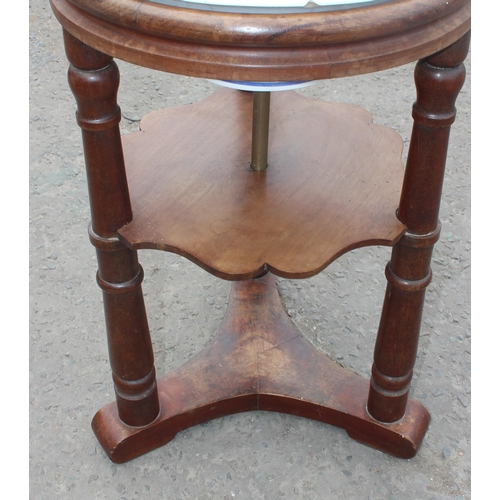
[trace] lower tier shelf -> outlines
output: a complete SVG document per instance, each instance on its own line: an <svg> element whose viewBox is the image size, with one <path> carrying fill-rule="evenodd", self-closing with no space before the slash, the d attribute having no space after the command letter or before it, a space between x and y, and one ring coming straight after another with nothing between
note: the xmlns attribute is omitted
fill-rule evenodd
<svg viewBox="0 0 500 500"><path fill-rule="evenodd" d="M420 403L409 400L405 417L396 423L384 424L372 418L366 411L369 382L343 368L319 352L297 332L283 309L272 274L259 279L234 283L227 312L219 332L212 342L183 366L158 381L161 410L156 420L148 426L136 428L125 425L119 418L115 402L98 411L91 424L99 441L112 461L120 463L130 460L167 443L180 431L208 420L240 412L262 410L281 412L313 419L343 428L355 440L398 457L409 458L415 455L427 429L430 420L429 413Z"/></svg>
<svg viewBox="0 0 500 500"><path fill-rule="evenodd" d="M257 277L267 270L284 278L305 278L315 275L346 251L366 245L394 245L405 229L396 216L403 176L401 138L389 128L373 124L371 115L360 107L341 103L329 103L303 97L292 91L273 93L271 97L269 151L269 167L261 173L250 169L252 124L252 93L221 88L201 102L151 113L141 121L141 131L123 136L124 152L134 219L117 232L126 245L133 249L150 248L170 251L184 256L218 277L230 280L242 280Z"/></svg>

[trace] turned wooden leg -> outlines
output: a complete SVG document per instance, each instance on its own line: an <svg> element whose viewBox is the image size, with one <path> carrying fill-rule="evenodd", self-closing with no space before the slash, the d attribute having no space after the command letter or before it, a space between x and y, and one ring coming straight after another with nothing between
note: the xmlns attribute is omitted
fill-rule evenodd
<svg viewBox="0 0 500 500"><path fill-rule="evenodd" d="M398 218L406 225L407 231L393 249L391 259L386 268L386 274L388 282L374 354L374 360L367 408L372 417L382 422L390 423L400 420L405 414L412 373L416 357L425 290L431 279L430 263L434 244L439 238L440 226L438 217L450 129L455 117L455 102L465 78L464 60L468 52L470 33L449 47L417 63L415 71L417 99L413 107L414 123L398 213Z"/></svg>
<svg viewBox="0 0 500 500"><path fill-rule="evenodd" d="M143 272L137 257L137 252L127 248L117 239L116 230L132 220L132 214L124 165L119 126L121 116L117 101L119 81L119 71L112 58L87 46L65 31L64 38L67 57L71 64L68 75L69 83L77 102L77 121L82 130L92 221L89 230L90 240L96 248L98 263L97 281L103 293L110 360L115 387L118 415L123 422L132 426L142 426L153 422L159 413L159 407L153 353L141 286Z"/></svg>

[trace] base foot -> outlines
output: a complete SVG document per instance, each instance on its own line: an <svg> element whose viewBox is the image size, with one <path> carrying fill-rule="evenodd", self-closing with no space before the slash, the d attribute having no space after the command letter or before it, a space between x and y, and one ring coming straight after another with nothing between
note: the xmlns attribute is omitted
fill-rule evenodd
<svg viewBox="0 0 500 500"><path fill-rule="evenodd" d="M369 382L345 369L314 349L296 330L283 308L273 278L270 274L260 279L234 283L228 309L218 334L211 343L179 369L158 380L158 388L161 410L156 420L145 427L129 427L119 419L115 403L105 406L94 417L92 427L99 441L112 461L118 463L126 462L167 443L180 431L208 420L240 412L262 410L281 412L316 420L343 428L355 440L400 458L411 458L416 454L429 424L429 413L419 402L409 401L405 417L396 423L386 424L374 420L366 411Z"/></svg>

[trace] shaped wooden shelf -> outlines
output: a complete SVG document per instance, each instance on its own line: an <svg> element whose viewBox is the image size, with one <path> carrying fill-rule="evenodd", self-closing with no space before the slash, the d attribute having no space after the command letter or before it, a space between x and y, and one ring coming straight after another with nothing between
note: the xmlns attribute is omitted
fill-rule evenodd
<svg viewBox="0 0 500 500"><path fill-rule="evenodd" d="M252 93L222 88L201 102L148 114L141 122L141 131L126 135L123 144L133 215L133 220L117 232L126 245L133 249L149 248L170 251L184 256L215 275L228 280L252 279L267 270L276 275L289 278L305 278L315 275L348 250L367 245L393 245L406 229L396 217L403 174L401 161L402 139L388 127L373 124L371 114L357 106L313 100L291 91L273 93L270 112L269 167L263 173L250 169L252 113Z"/></svg>

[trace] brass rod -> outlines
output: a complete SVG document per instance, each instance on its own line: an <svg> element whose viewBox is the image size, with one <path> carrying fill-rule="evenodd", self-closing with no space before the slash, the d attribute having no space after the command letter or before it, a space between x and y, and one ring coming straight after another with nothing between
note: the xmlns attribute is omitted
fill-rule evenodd
<svg viewBox="0 0 500 500"><path fill-rule="evenodd" d="M269 130L270 102L270 91L260 92L253 91L253 111L252 134L252 146L251 169L258 171L262 171L266 169L268 165L268 152Z"/></svg>

